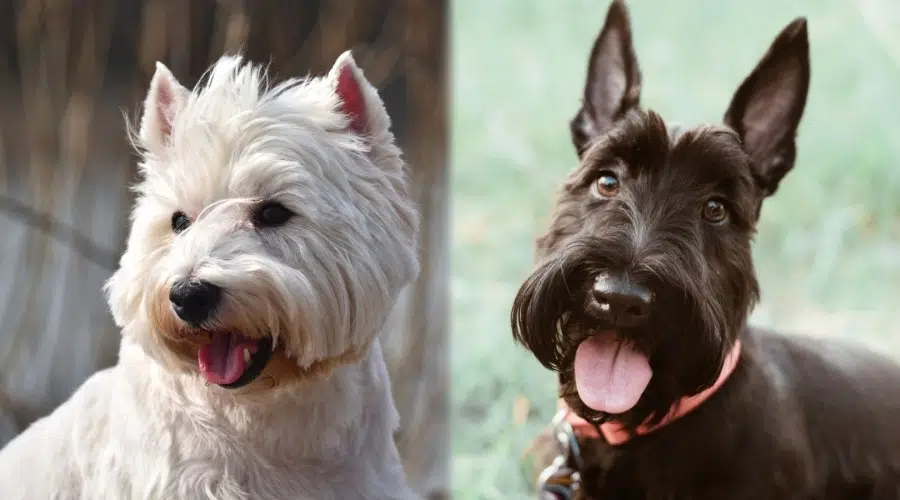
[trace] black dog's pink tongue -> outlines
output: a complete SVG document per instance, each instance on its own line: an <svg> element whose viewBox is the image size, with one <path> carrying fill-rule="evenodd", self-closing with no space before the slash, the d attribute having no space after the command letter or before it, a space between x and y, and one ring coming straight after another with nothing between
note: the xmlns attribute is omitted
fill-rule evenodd
<svg viewBox="0 0 900 500"><path fill-rule="evenodd" d="M653 374L647 358L631 346L619 342L616 338L615 332L600 332L582 342L577 348L574 365L576 387L580 398L585 405L595 410L613 414L623 413L635 406L648 385Z"/></svg>
<svg viewBox="0 0 900 500"><path fill-rule="evenodd" d="M221 385L231 384L238 380L245 371L249 364L244 351L246 350L252 355L258 350L258 342L237 334L227 333L211 333L211 342L201 347L198 353L198 364L201 375L209 382Z"/></svg>

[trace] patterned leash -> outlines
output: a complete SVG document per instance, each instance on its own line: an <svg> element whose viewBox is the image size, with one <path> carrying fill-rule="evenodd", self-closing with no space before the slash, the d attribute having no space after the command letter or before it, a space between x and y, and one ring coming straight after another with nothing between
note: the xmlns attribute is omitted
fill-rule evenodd
<svg viewBox="0 0 900 500"><path fill-rule="evenodd" d="M544 469L538 477L536 486L539 500L580 500L585 499L581 490L581 481L580 472L583 467L583 459L576 435L571 424L566 418L569 410L561 407L554 417L552 423L559 450L557 455L549 466Z"/></svg>

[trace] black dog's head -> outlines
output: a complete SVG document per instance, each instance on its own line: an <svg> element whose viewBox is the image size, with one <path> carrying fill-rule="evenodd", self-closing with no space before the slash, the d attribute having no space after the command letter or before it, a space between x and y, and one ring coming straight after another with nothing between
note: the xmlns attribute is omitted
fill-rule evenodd
<svg viewBox="0 0 900 500"><path fill-rule="evenodd" d="M559 373L563 398L583 417L595 422L612 418L631 429L646 421L657 422L679 398L697 393L714 384L725 358L740 333L759 293L751 256L751 242L763 200L775 192L783 176L793 167L796 154L795 134L805 106L810 74L806 20L798 18L785 28L736 92L721 124L680 130L669 126L655 113L639 109L641 75L633 48L628 13L623 1L614 1L591 53L582 107L571 123L572 138L581 163L562 188L551 227L537 242L539 263L517 293L511 315L514 336L546 367Z"/></svg>

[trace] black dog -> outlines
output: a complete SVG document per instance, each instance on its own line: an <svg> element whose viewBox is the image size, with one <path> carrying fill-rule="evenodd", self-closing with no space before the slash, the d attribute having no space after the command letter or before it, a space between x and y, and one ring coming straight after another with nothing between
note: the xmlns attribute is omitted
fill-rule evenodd
<svg viewBox="0 0 900 500"><path fill-rule="evenodd" d="M634 51L627 9L622 1L614 1L591 54L583 105L570 127L581 163L562 188L551 227L537 242L539 263L517 293L511 315L514 336L546 367L558 373L562 397L570 409L601 431L595 438L582 440L582 492L587 498L608 499L712 500L849 499L900 498L900 367L875 354L838 343L782 336L747 328L747 318L759 295L750 248L763 200L774 193L796 159L795 134L805 106L810 76L806 19L791 22L736 91L723 124L680 130L668 126L657 114L639 108L641 76Z"/></svg>

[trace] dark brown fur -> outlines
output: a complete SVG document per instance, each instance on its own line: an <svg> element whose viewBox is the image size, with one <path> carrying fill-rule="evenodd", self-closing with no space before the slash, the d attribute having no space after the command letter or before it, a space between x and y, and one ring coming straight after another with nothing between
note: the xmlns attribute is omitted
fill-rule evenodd
<svg viewBox="0 0 900 500"><path fill-rule="evenodd" d="M587 497L602 499L833 499L900 498L900 368L881 356L840 344L752 331L745 323L760 294L751 256L751 243L763 200L774 193L783 177L795 165L795 134L804 110L810 77L806 21L799 18L785 28L735 94L722 125L697 127L683 131L668 127L657 114L639 108L641 76L631 39L630 23L624 1L614 1L591 55L583 105L571 123L572 139L581 163L562 188L550 228L538 241L538 264L516 295L511 316L514 335L543 365L559 374L561 396L579 415L597 424L612 419L632 430L644 421L657 422L678 398L694 394L714 384L729 350L739 337L744 345L739 366L725 385L699 409L650 435L640 436L616 448L601 439L583 444L587 465L584 475ZM637 405L624 414L610 415L587 408L578 397L572 368L577 345L598 328L611 328L593 310L591 290L598 276L612 273L652 290L654 300L646 323L615 328L619 336L647 354L655 375ZM725 221L711 224L700 215L709 199L721 200L728 212ZM597 196L591 189L603 174L618 178L620 188L614 196Z"/></svg>

